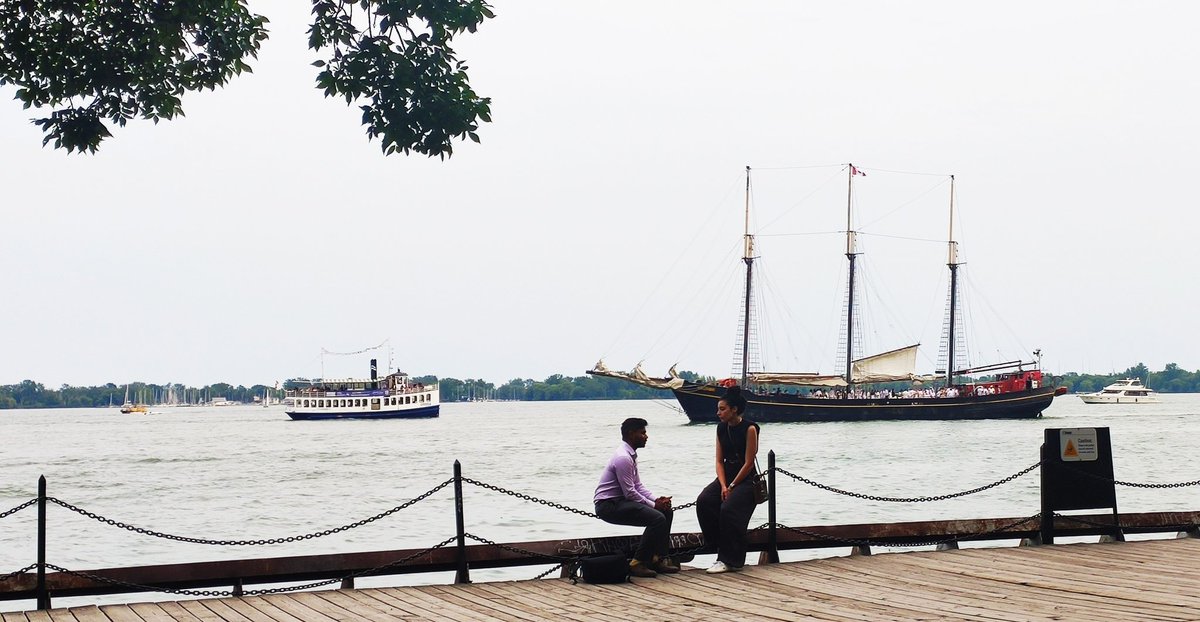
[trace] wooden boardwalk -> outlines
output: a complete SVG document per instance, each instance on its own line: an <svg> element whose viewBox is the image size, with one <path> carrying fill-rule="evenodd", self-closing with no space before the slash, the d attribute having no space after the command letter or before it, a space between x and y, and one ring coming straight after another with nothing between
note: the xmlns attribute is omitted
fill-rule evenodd
<svg viewBox="0 0 1200 622"><path fill-rule="evenodd" d="M975 620L1022 622L1032 620L1104 620L1137 621L1200 620L1200 540L1191 538L1120 543L974 549L835 558L748 567L742 572L712 576L698 570L620 585L573 585L564 579L432 586L315 591L252 597L82 607L3 614L3 622L47 622L268 621L273 622L431 620L477 621L554 620L599 621L624 620L820 620L824 621Z"/></svg>

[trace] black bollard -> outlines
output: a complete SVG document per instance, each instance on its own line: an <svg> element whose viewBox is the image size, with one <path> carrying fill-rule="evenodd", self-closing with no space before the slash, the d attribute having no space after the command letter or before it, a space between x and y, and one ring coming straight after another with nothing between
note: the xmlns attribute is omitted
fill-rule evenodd
<svg viewBox="0 0 1200 622"><path fill-rule="evenodd" d="M457 459L454 463L454 484L457 542L457 567L455 583L470 583L469 572L466 556L465 541L464 510L461 467L460 463Z"/></svg>
<svg viewBox="0 0 1200 622"><path fill-rule="evenodd" d="M51 608L50 599L46 586L45 574L46 566L46 516L47 488L46 479L43 475L39 477L38 488L38 524L37 547L37 574L36 601L38 610L47 610Z"/></svg>

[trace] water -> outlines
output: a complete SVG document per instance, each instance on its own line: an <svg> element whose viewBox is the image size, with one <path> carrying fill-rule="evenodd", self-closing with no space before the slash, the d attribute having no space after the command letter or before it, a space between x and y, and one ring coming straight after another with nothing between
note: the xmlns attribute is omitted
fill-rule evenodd
<svg viewBox="0 0 1200 622"><path fill-rule="evenodd" d="M588 511L599 472L620 440L619 422L632 415L648 419L649 443L638 457L644 480L655 494L672 495L677 504L688 503L713 476L714 427L691 423L670 404L656 401L506 402L443 404L440 419L293 422L278 407L164 408L154 415L122 415L114 409L0 411L0 513L36 496L37 476L46 475L49 495L114 520L169 534L215 539L267 539L322 531L375 515L419 495L451 477L454 460L461 460L464 476ZM932 496L966 490L1004 478L1036 462L1045 427L1110 427L1117 479L1135 482L1179 482L1200 479L1192 458L1200 447L1200 394L1164 395L1159 405L1085 405L1073 396L1059 397L1041 420L957 422L872 422L763 425L763 466L767 449L776 451L778 467L847 491L894 497ZM412 507L359 528L303 542L257 547L212 547L153 538L98 523L54 505L48 508L48 561L71 569L425 547L454 535L453 491L448 487ZM1031 515L1039 510L1037 471L1007 484L959 499L919 504L872 502L828 492L779 476L779 522L795 526ZM467 485L465 507L467 532L501 542L637 533L636 529L616 526ZM36 509L29 508L0 521L0 575L36 560ZM1200 510L1200 486L1166 489L1117 488L1120 511ZM547 567L471 571L473 580L530 578ZM452 576L445 574L370 578L359 585L451 582ZM55 600L57 605L154 599L144 594ZM693 510L684 510L675 518L674 531L699 531ZM784 557L845 554L846 548L784 553ZM0 610L31 608L29 601L5 601ZM750 525L766 522L766 508L761 506Z"/></svg>

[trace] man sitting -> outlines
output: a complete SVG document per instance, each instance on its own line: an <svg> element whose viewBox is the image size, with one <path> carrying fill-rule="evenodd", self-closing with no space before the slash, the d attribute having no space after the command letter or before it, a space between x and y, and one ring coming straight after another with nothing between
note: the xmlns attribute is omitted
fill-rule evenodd
<svg viewBox="0 0 1200 622"><path fill-rule="evenodd" d="M594 495L596 514L607 523L646 527L637 550L630 564L630 575L637 577L654 577L659 573L677 573L680 569L667 559L673 514L670 496L655 497L641 482L637 467L637 449L645 447L648 437L646 430L647 422L640 418L629 418L622 423L621 430L623 440L604 469Z"/></svg>

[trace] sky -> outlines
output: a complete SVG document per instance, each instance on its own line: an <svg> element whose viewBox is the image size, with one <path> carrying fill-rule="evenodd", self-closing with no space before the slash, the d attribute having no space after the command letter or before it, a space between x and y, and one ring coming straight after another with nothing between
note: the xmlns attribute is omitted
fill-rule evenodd
<svg viewBox="0 0 1200 622"><path fill-rule="evenodd" d="M357 109L314 89L316 55L306 49L307 3L251 1L250 8L269 17L271 34L249 73L214 91L184 95L186 117L157 124L134 120L87 157L46 148L9 86L0 88L0 266L0 385L31 379L49 386L132 382L268 384L295 376L363 376L371 354L336 356L384 343L374 356L412 374L490 380L581 375L602 357L610 368L680 369L721 376L730 371L737 331L746 165L752 168L751 218L764 279L756 297L764 364L796 371L834 371L845 265L846 163L858 165L853 207L864 271L879 281L866 291L874 321L863 338L883 350L913 338L932 350L918 364L932 370L945 303L948 175L955 174L955 234L966 264L973 363L1029 358L1038 349L1049 372L1117 373L1137 363L1200 370L1198 215L1194 173L1200 163L1200 53L1193 42L1200 6L1190 2L1012 2L999 5L953 2L492 2L497 16L455 43L477 92L492 99L493 122L480 128L481 144L459 143L451 159L385 155L365 135Z"/></svg>

